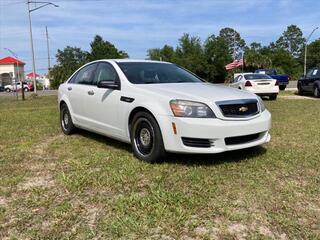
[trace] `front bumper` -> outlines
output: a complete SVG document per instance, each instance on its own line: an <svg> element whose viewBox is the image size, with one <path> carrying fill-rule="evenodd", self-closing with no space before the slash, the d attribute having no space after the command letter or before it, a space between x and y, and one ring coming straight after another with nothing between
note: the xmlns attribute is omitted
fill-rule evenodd
<svg viewBox="0 0 320 240"><path fill-rule="evenodd" d="M269 130L271 126L271 114L266 110L261 114L257 115L255 118L248 120L242 119L232 120L210 119L188 118L179 118L171 116L158 116L158 122L162 132L165 149L170 152L193 153L217 153L234 150L247 148L263 144L269 142L271 137L270 138ZM184 145L182 138L209 139L213 144L209 147L192 147ZM226 144L225 138L251 135L259 133L259 137L254 140L237 144ZM175 123L177 132L178 133L174 134L172 123Z"/></svg>

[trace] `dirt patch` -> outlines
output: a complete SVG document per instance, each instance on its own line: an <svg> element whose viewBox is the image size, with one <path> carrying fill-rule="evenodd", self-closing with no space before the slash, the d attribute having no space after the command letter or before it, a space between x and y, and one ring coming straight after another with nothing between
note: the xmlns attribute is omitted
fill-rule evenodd
<svg viewBox="0 0 320 240"><path fill-rule="evenodd" d="M270 229L264 226L260 226L258 230L261 235L268 237L272 239L276 239L275 238L274 234L270 231Z"/></svg>
<svg viewBox="0 0 320 240"><path fill-rule="evenodd" d="M50 137L44 141L35 148L35 153L40 157L42 157L44 154L45 156L46 150L50 145L53 142L64 137L64 135L62 134L58 134L60 135L57 135Z"/></svg>
<svg viewBox="0 0 320 240"><path fill-rule="evenodd" d="M6 207L8 203L8 200L3 197L0 196L0 207Z"/></svg>
<svg viewBox="0 0 320 240"><path fill-rule="evenodd" d="M36 187L49 188L54 186L55 185L54 181L50 175L46 175L42 176L39 176L27 178L26 180L18 185L18 189L21 190L27 190Z"/></svg>
<svg viewBox="0 0 320 240"><path fill-rule="evenodd" d="M246 239L247 235L247 227L245 225L237 223L238 224L233 224L228 227L228 231L233 235L234 235L236 239L243 240L241 239Z"/></svg>

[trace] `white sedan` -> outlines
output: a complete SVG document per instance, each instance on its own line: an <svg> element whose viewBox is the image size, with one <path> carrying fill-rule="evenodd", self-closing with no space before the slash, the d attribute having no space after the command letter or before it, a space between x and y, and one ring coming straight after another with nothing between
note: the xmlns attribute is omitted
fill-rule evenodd
<svg viewBox="0 0 320 240"><path fill-rule="evenodd" d="M131 60L101 60L88 63L79 69L64 83L60 85L58 93L58 101L62 131L67 135L72 133L78 128L89 130L124 142L131 143L133 151L136 157L147 162L155 162L163 160L166 152L193 153L218 153L232 150L248 148L269 142L270 138L269 131L271 123L271 115L258 95L223 86L214 85L204 81L193 74L174 64L155 61Z"/></svg>
<svg viewBox="0 0 320 240"><path fill-rule="evenodd" d="M269 76L265 74L253 73L243 73L235 75L234 81L230 83L230 86L236 88L248 91L256 94L260 96L268 96L270 100L276 100L277 96L279 92L279 85L277 81L278 80L273 79Z"/></svg>

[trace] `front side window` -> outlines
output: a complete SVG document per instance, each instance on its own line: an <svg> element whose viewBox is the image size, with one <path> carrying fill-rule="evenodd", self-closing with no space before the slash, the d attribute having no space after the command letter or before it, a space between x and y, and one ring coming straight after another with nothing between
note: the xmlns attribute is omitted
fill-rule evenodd
<svg viewBox="0 0 320 240"><path fill-rule="evenodd" d="M163 63L143 62L121 62L117 63L129 81L134 84L148 84L169 83L204 82L195 75L174 64Z"/></svg>
<svg viewBox="0 0 320 240"><path fill-rule="evenodd" d="M116 82L118 76L114 68L108 63L99 63L99 64L96 71L93 83L95 85L101 81L105 81Z"/></svg>
<svg viewBox="0 0 320 240"><path fill-rule="evenodd" d="M91 64L81 69L77 74L73 82L71 83L82 84L91 85L92 83L94 74L97 64Z"/></svg>

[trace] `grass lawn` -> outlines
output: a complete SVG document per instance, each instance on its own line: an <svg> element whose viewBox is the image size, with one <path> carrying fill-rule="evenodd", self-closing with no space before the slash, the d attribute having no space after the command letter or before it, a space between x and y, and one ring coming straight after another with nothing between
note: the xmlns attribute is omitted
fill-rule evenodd
<svg viewBox="0 0 320 240"><path fill-rule="evenodd" d="M165 163L152 165L144 163L133 157L130 146L101 136L83 131L71 136L65 136L61 133L58 122L58 113L55 95L17 102L11 98L0 97L0 239L116 239L295 239L320 239L320 129L319 125L320 113L320 101L279 98L277 101L265 101L267 107L273 114L272 140L269 144L251 149L215 155L170 155Z"/></svg>

